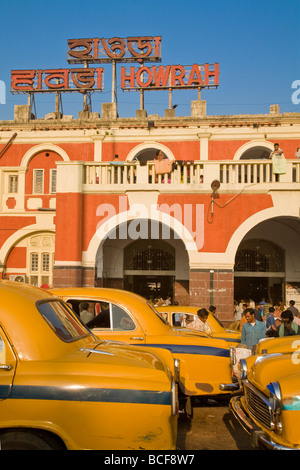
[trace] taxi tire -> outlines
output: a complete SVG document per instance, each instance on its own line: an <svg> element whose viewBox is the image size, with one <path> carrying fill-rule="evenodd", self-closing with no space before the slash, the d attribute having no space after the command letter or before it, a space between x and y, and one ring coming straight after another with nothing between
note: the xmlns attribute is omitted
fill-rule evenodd
<svg viewBox="0 0 300 470"><path fill-rule="evenodd" d="M0 440L1 450L61 450L65 449L61 442L53 436L46 432L40 431L25 430L19 431L13 430L11 431L6 431L0 434Z"/></svg>

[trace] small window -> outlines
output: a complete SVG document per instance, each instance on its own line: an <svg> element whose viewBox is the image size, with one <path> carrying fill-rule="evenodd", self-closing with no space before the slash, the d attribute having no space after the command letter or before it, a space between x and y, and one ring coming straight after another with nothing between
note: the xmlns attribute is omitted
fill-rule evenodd
<svg viewBox="0 0 300 470"><path fill-rule="evenodd" d="M30 266L31 272L35 272L38 271L39 267L38 258L38 253L31 253L31 257Z"/></svg>
<svg viewBox="0 0 300 470"><path fill-rule="evenodd" d="M56 189L57 173L57 169L51 169L50 172L50 192L51 194L55 194L56 193Z"/></svg>
<svg viewBox="0 0 300 470"><path fill-rule="evenodd" d="M48 253L42 253L42 271L45 272L49 272L50 268L50 254Z"/></svg>
<svg viewBox="0 0 300 470"><path fill-rule="evenodd" d="M44 170L42 169L34 169L33 172L33 193L36 194L42 194L44 189Z"/></svg>
<svg viewBox="0 0 300 470"><path fill-rule="evenodd" d="M8 188L8 192L11 193L17 193L18 191L18 175L9 175Z"/></svg>
<svg viewBox="0 0 300 470"><path fill-rule="evenodd" d="M133 321L129 315L121 308L117 305L111 304L113 330L121 331L124 330L133 330L135 329L135 325Z"/></svg>

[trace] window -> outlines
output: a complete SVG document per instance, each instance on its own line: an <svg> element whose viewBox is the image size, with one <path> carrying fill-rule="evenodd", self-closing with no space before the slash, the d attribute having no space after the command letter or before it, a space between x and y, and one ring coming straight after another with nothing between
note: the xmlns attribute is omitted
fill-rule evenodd
<svg viewBox="0 0 300 470"><path fill-rule="evenodd" d="M91 324L88 325L90 329L96 328L100 328L107 329L115 331L131 331L136 328L135 324L133 320L127 312L122 308L117 305L99 300L83 299L76 299L68 298L67 303L71 305L74 312L80 317L80 313L83 301L89 304L88 312L93 312L95 316Z"/></svg>
<svg viewBox="0 0 300 470"><path fill-rule="evenodd" d="M18 191L18 175L9 175L8 186L8 192L11 193L17 193Z"/></svg>
<svg viewBox="0 0 300 470"><path fill-rule="evenodd" d="M50 172L50 192L51 194L55 194L56 193L56 189L57 173L57 169L51 169Z"/></svg>
<svg viewBox="0 0 300 470"><path fill-rule="evenodd" d="M50 254L48 253L42 253L42 271L45 272L49 272L50 268Z"/></svg>
<svg viewBox="0 0 300 470"><path fill-rule="evenodd" d="M112 325L112 329L115 331L129 330L133 330L135 329L135 325L133 321L129 315L120 307L114 304L111 304Z"/></svg>
<svg viewBox="0 0 300 470"><path fill-rule="evenodd" d="M36 194L42 194L44 189L44 170L42 169L34 169L33 172L33 193Z"/></svg>
<svg viewBox="0 0 300 470"><path fill-rule="evenodd" d="M38 309L41 314L51 328L55 333L61 340L66 342L70 342L84 336L88 333L84 326L75 319L70 313L62 302L56 301L51 301L49 302L43 302L38 305Z"/></svg>
<svg viewBox="0 0 300 470"><path fill-rule="evenodd" d="M40 286L43 284L47 284L51 286L53 282L54 248L55 250L55 236L50 233L41 233L27 238L27 275L32 285Z"/></svg>
<svg viewBox="0 0 300 470"><path fill-rule="evenodd" d="M38 271L39 267L38 258L38 253L31 253L30 268L32 273Z"/></svg>

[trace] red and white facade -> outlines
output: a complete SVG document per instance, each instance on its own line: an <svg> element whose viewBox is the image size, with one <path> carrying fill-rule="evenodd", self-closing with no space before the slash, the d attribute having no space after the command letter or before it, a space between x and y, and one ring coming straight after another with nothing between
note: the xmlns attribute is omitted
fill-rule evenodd
<svg viewBox="0 0 300 470"><path fill-rule="evenodd" d="M38 285L45 283L51 286L109 286L129 289L145 295L171 295L179 304L206 305L214 304L221 319L231 322L233 300L248 297L258 300L265 296L272 302L293 299L300 303L300 160L294 156L300 144L300 116L296 113L280 114L276 106L266 115L210 116L198 111L204 104L200 101L192 104L191 116L177 117L169 110L165 117L140 115L135 118L108 118L85 114L81 119L20 120L17 113L14 121L0 122L0 224L0 274L3 279L21 275L26 282ZM265 157L272 151L276 141L284 152L287 163L286 172L275 182L271 160ZM173 163L171 174L156 175L153 158L158 149ZM120 164L111 164L115 154L119 155ZM14 133L15 139L5 148Z"/></svg>

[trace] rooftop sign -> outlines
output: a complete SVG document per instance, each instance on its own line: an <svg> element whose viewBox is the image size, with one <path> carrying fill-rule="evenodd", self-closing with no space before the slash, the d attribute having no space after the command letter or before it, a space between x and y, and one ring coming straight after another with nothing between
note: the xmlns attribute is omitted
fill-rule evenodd
<svg viewBox="0 0 300 470"><path fill-rule="evenodd" d="M103 68L77 68L73 69L49 69L43 70L39 69L35 70L31 70L11 71L11 92L14 94L38 92L57 92L92 91L103 91Z"/></svg>
<svg viewBox="0 0 300 470"><path fill-rule="evenodd" d="M105 63L114 61L123 62L152 62L161 62L161 36L143 36L141 37L131 37L123 38L115 37L110 39L100 38L78 39L72 39L68 40L68 55L67 59L69 63Z"/></svg>
<svg viewBox="0 0 300 470"><path fill-rule="evenodd" d="M121 67L121 90L126 91L140 91L141 95L144 91L157 90L169 90L169 97L174 89L198 89L198 97L202 88L216 88L219 84L219 64L195 64L186 66L180 65L150 65L151 62L161 62L161 36L133 36L125 38L115 37L109 39L105 38L68 39L68 46L67 61L72 64L85 64L80 68L37 69L31 70L11 70L11 90L12 94L27 93L32 98L35 93L45 93L80 92L84 94L84 101L94 91L104 91L104 69L100 67L92 68L90 64L112 63L112 102L116 93L116 63L136 63L140 66Z"/></svg>
<svg viewBox="0 0 300 470"><path fill-rule="evenodd" d="M194 64L190 66L175 65L171 66L154 66L150 67L142 66L136 69L133 65L128 71L123 66L121 69L121 88L125 91L137 91L143 89L159 90L160 89L182 89L205 88L216 88L219 84L219 63L214 64L206 64L202 65Z"/></svg>

